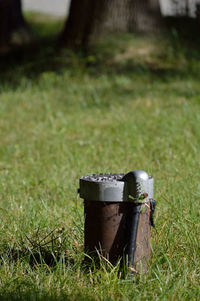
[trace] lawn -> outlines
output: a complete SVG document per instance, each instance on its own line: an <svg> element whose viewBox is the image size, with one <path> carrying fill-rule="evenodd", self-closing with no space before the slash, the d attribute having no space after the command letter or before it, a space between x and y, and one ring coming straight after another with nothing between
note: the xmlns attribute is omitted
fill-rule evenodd
<svg viewBox="0 0 200 301"><path fill-rule="evenodd" d="M46 21L44 17L28 14L27 17L33 29L36 39L35 43L22 49L22 53L17 49L14 55L1 60L0 71L0 268L0 300L181 300L199 300L200 296L199 284L200 278L199 246L200 154L200 46L196 41L184 40L174 30L168 35L149 37L128 34L108 37L90 52L73 54L69 51L54 49L54 37L61 27L61 22L53 19ZM85 174L105 172L127 172L134 169L143 169L155 178L155 197L157 204L155 219L156 228L152 230L152 255L147 275L136 275L132 278L128 277L122 278L117 268L102 263L101 267L85 270L81 264L84 257L83 242L83 201L78 197L79 178Z"/></svg>

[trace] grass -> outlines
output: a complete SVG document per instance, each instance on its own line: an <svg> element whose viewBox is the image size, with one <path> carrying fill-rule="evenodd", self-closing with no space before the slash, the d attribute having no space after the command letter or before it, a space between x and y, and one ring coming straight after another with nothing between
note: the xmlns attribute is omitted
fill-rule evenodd
<svg viewBox="0 0 200 301"><path fill-rule="evenodd" d="M61 25L60 21L43 19L30 13L28 17L35 33L42 33L34 43L1 61L0 88L0 237L0 300L181 300L199 300L199 240L200 159L199 152L200 141L199 126L200 122L199 47L194 40L183 42L176 32L169 36L143 37L132 35L124 35L107 38L96 48L85 54L81 53L75 54L65 50L60 51L54 48L54 38L48 36L52 30L55 35ZM157 202L155 217L156 229L152 231L152 254L148 274L123 279L119 276L118 267L112 267L102 262L101 267L91 270L84 270L81 263L84 256L83 243L83 201L77 196L78 181L81 176L91 173L108 172L127 172L134 169L143 169L155 178L155 198Z"/></svg>

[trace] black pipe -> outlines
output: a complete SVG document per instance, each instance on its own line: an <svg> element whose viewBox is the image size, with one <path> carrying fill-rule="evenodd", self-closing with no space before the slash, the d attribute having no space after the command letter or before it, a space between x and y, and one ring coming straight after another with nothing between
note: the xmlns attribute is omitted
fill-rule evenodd
<svg viewBox="0 0 200 301"><path fill-rule="evenodd" d="M130 227L129 242L127 247L128 265L129 266L133 266L134 264L134 259L136 248L136 244L138 228L140 215L141 209L141 204L130 204L132 208L131 208L130 212L129 227Z"/></svg>

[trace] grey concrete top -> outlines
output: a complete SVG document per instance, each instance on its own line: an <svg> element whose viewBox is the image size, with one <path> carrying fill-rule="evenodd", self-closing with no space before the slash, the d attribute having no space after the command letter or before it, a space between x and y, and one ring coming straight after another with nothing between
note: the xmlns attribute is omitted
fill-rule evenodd
<svg viewBox="0 0 200 301"><path fill-rule="evenodd" d="M141 195L146 195L147 199L153 198L153 178L149 176L146 172L140 170L136 170L126 174L119 173L115 174L95 174L84 176L80 178L80 197L86 200L95 201L111 202L134 201L138 201Z"/></svg>

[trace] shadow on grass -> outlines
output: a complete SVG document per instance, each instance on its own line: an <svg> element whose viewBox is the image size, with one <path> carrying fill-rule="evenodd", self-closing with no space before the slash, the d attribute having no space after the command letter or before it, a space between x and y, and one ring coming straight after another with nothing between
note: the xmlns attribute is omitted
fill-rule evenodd
<svg viewBox="0 0 200 301"><path fill-rule="evenodd" d="M134 56L134 52L131 58L122 57L120 61L113 59L119 52L126 52L126 48L132 43L132 46L137 45L137 40L147 38L131 34L108 38L99 46L91 49L87 52L81 51L74 53L70 50L58 48L57 41L57 37L40 37L34 43L17 49L4 57L0 57L0 85L13 89L17 88L23 78L25 78L36 83L40 80L40 75L45 72L52 72L60 74L68 70L74 74L79 73L87 73L92 76L98 76L102 74L133 74L137 76L142 76L146 75L158 79L162 79L186 76L189 74L192 76L197 74L196 62L199 60L200 46L200 39L197 33L196 23L192 20L179 19L169 18L165 20L168 30L162 33L156 42L159 49L159 43L164 41L164 52L157 55L157 58L153 53L153 59L146 58L138 60ZM148 47L149 40L145 42Z"/></svg>
<svg viewBox="0 0 200 301"><path fill-rule="evenodd" d="M96 300L88 294L87 293L79 292L74 292L73 294L69 294L65 291L61 291L60 293L55 291L51 293L46 291L47 290L38 289L38 290L33 287L27 287L29 288L23 287L22 289L22 286L20 291L20 289L16 290L13 290L13 292L6 292L6 291L1 294L0 295L0 300L3 301L11 301L9 300L16 301L32 301L30 300L37 301L67 301L78 300L85 301L92 301Z"/></svg>
<svg viewBox="0 0 200 301"><path fill-rule="evenodd" d="M28 280L27 283L18 283L18 284L17 288L12 290L2 287L1 289L0 296L0 300L3 301L24 301L22 300L29 301L31 300L36 301L55 301L55 300L59 301L84 300L89 301L93 301L95 297L91 297L88 293L81 291L74 291L71 294L67 292L69 290L59 289L55 289L51 288L47 289L38 288L33 284L28 283Z"/></svg>
<svg viewBox="0 0 200 301"><path fill-rule="evenodd" d="M51 239L51 241L47 243L39 244L34 245L31 241L31 247L27 244L23 243L23 245L19 248L13 247L11 248L4 246L4 248L0 254L0 265L6 262L10 262L15 263L22 261L26 262L31 268L35 268L42 265L48 267L48 269L52 269L56 267L60 263L70 267L74 265L74 259L70 256L66 246L64 243L59 243L58 239Z"/></svg>
<svg viewBox="0 0 200 301"><path fill-rule="evenodd" d="M21 79L25 77L35 81L37 81L38 76L43 72L51 71L55 72L59 72L62 66L57 60L56 52L55 48L55 39L47 38L46 39L42 39L31 44L17 49L3 57L0 57L0 80L1 84L8 84L14 88L20 83Z"/></svg>
<svg viewBox="0 0 200 301"><path fill-rule="evenodd" d="M53 268L61 264L67 266L74 266L74 260L72 256L72 251L74 255L78 252L77 248L74 244L74 240L76 236L74 230L70 228L67 231L63 228L54 229L47 233L38 228L36 232L35 230L29 238L25 233L23 238L18 239L18 245L14 244L11 248L7 243L2 243L0 253L0 265L9 262L9 263L26 262L32 269L36 268L41 265L46 266L49 268ZM76 242L79 248L80 253L81 246Z"/></svg>

